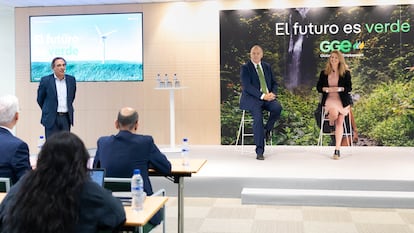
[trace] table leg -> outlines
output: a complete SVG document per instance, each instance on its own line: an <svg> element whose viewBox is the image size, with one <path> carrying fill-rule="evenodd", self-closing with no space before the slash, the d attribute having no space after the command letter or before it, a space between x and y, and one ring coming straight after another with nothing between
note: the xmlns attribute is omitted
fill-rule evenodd
<svg viewBox="0 0 414 233"><path fill-rule="evenodd" d="M178 233L183 233L184 231L184 199L183 195L184 185L184 177L180 176L179 178L178 187Z"/></svg>

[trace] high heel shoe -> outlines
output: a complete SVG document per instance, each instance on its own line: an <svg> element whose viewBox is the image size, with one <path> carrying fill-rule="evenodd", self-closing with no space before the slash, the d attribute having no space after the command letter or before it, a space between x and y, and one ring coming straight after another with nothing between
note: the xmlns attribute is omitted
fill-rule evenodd
<svg viewBox="0 0 414 233"><path fill-rule="evenodd" d="M338 160L340 157L340 151L339 150L335 150L334 153L333 158L334 160Z"/></svg>

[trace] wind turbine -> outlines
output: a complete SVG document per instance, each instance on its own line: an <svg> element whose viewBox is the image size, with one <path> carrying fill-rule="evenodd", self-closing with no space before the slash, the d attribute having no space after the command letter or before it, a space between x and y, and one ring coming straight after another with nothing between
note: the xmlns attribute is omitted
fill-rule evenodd
<svg viewBox="0 0 414 233"><path fill-rule="evenodd" d="M101 33L100 29L95 25L96 30L98 34L101 39L103 47L102 62L103 65L105 62L106 46L106 40L109 35L117 31L115 30L113 30L109 32L105 33Z"/></svg>

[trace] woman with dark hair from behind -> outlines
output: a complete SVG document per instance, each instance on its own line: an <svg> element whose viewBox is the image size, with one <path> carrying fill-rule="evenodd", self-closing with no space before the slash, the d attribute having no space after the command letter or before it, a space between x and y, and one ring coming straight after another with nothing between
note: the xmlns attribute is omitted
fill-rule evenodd
<svg viewBox="0 0 414 233"><path fill-rule="evenodd" d="M88 173L87 164L89 157L88 152L80 138L71 132L59 132L48 138L40 151L36 169L28 172L15 184L0 205L0 232L15 233L55 233L96 232L100 230L117 230L126 220L124 209L120 201L109 192L92 181Z"/></svg>

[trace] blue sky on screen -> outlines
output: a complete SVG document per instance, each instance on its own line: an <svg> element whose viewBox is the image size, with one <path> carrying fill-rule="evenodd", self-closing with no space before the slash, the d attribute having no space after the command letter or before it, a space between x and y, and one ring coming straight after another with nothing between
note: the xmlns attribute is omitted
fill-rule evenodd
<svg viewBox="0 0 414 233"><path fill-rule="evenodd" d="M60 56L64 57L67 61L83 61L110 60L136 62L142 62L142 13L121 13L119 14L70 15L52 16L35 16L30 18L31 58L32 62L50 62L53 57Z"/></svg>

